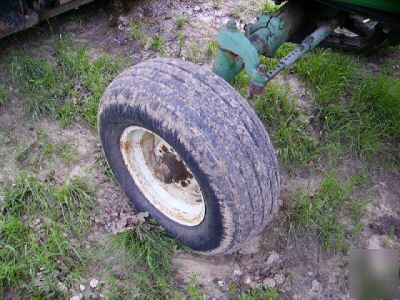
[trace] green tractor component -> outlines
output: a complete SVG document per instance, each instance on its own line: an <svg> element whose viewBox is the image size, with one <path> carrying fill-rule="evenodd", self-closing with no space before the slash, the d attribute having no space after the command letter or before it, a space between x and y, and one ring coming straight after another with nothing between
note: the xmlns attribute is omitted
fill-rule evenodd
<svg viewBox="0 0 400 300"><path fill-rule="evenodd" d="M228 82L232 81L235 76L243 69L248 73L251 78L249 89L250 96L262 94L268 81L275 77L278 73L295 62L310 50L324 42L329 46L359 50L370 47L372 42L375 47L377 42L383 43L386 37L390 38L393 44L397 43L400 39L398 30L374 24L376 28L366 25L371 20L354 16L346 18L340 13L321 21L315 22L314 31L305 37L301 42L292 36L308 27L310 18L306 12L306 5L300 1L288 1L274 16L267 13L260 14L254 24L245 24L243 33L236 26L235 21L231 20L218 31L216 38L216 43L218 48L214 64L213 71ZM275 68L268 70L259 62L259 55L274 57L278 48L284 43L293 39L299 45L285 57L280 60ZM344 37L334 32L339 25L347 25L355 28L363 34L363 38L358 37L354 38ZM398 11L394 8L400 9L399 1L381 1L379 7ZM364 1L364 4L369 4L368 8L377 6L377 1ZM349 1L339 1L346 6ZM386 15L386 20L391 21L390 16Z"/></svg>
<svg viewBox="0 0 400 300"><path fill-rule="evenodd" d="M218 49L214 65L213 71L230 83L236 75L243 69L251 76L251 80L249 90L251 95L260 95L265 89L267 82L277 75L282 70L292 64L308 51L316 46L328 36L337 27L337 21L335 20L323 24L303 41L298 47L281 60L274 69L267 71L265 65L260 64L258 56L263 55L269 57L274 57L278 48L285 43L303 22L304 18L304 13L301 7L292 1L289 5L285 5L283 9L277 14L273 16L266 13L259 15L254 24L246 24L244 32L239 31L236 25L235 21L231 20L218 31L216 38Z"/></svg>

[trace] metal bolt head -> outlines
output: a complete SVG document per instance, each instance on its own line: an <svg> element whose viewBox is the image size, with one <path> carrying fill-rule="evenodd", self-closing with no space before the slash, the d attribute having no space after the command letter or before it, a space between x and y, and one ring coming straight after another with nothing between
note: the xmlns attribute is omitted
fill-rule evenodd
<svg viewBox="0 0 400 300"><path fill-rule="evenodd" d="M226 28L233 31L237 31L238 30L236 26L236 21L232 19L230 19L226 24Z"/></svg>

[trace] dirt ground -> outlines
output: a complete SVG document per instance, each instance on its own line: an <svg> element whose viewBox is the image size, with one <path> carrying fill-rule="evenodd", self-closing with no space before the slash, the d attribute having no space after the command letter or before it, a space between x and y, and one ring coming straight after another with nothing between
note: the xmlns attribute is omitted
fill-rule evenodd
<svg viewBox="0 0 400 300"><path fill-rule="evenodd" d="M93 58L105 52L114 55L122 54L134 64L159 55L148 49L138 46L129 32L129 22L130 18L146 20L152 33L162 35L165 40L165 56L186 57L193 55L191 47L196 47L196 51L204 53L208 44L220 26L230 18L240 16L240 25L252 20L263 1L253 0L221 1L219 9L215 7L215 0L164 0L131 1L126 11L116 11L112 4L102 1L82 7L79 11L69 12L37 27L0 41L0 60L4 59L4 53L23 49L42 56L50 55L54 41L53 36L61 36L72 33L76 41L88 47ZM326 253L315 236L282 236L273 225L287 212L283 209L260 237L245 247L241 253L222 257L210 257L194 256L178 251L174 260L177 270L174 274L174 280L183 284L189 282L190 274L196 273L198 282L207 299L228 299L227 287L231 282L241 289L255 288L258 284L267 283L272 277L282 299L349 299L348 272L348 259L345 255ZM107 236L124 216L131 213L131 207L117 185L105 177L99 170L92 167L102 154L96 132L83 123L76 123L66 128L61 128L57 121L46 119L34 121L27 117L24 111L24 100L13 97L12 104L0 108L0 129L19 144L30 137L33 126L41 126L54 140L72 143L77 156L74 162L47 161L45 167L37 171L40 176L45 177L50 169L55 169L55 181L62 182L67 175L84 175L93 178L98 206L98 213L94 218L94 226L87 243L103 243ZM391 172L379 169L371 169L369 174L373 180L369 192L372 202L367 208L363 220L365 227L355 242L356 246L370 248L399 247L398 241L386 238L395 223L400 221L400 170ZM283 168L281 174L281 199L284 204L297 187L308 187L312 190L318 187L322 179L319 171L297 169L289 176ZM277 80L290 84L290 98L295 99L301 108L307 110L313 98L312 91L294 75L280 75ZM6 138L1 136L0 155L3 162L0 166L0 182L6 181L19 166L14 160L15 143L7 143ZM186 40L185 47L180 51L174 30L176 17L186 13L191 21L181 30ZM337 170L344 178L354 173L361 167L357 160L345 160ZM198 60L207 68L211 67L211 59ZM93 277L99 277L99 268L92 267ZM371 58L370 65L379 68L379 62ZM0 83L6 75L0 69ZM11 93L15 87L9 86Z"/></svg>

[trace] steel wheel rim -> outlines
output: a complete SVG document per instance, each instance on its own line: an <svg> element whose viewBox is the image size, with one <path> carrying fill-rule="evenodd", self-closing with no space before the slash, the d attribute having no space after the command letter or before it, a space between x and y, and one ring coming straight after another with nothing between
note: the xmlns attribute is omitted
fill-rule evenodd
<svg viewBox="0 0 400 300"><path fill-rule="evenodd" d="M188 226L195 226L200 224L205 218L205 204L201 188L193 173L187 165L179 156L175 149L159 136L149 130L139 126L129 126L123 130L120 140L120 149L125 163L132 178L139 189L152 205L170 219L180 224Z"/></svg>

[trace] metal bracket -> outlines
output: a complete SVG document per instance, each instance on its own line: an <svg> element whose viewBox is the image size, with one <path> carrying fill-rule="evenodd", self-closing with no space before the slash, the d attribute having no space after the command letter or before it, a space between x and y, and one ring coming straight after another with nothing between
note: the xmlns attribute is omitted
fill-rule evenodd
<svg viewBox="0 0 400 300"><path fill-rule="evenodd" d="M231 20L217 32L216 43L218 48L217 58L214 64L214 72L229 82L240 72L243 67L252 78L258 76L257 69L260 64L259 59L259 54L257 50L243 32L242 32L237 29L235 21Z"/></svg>

